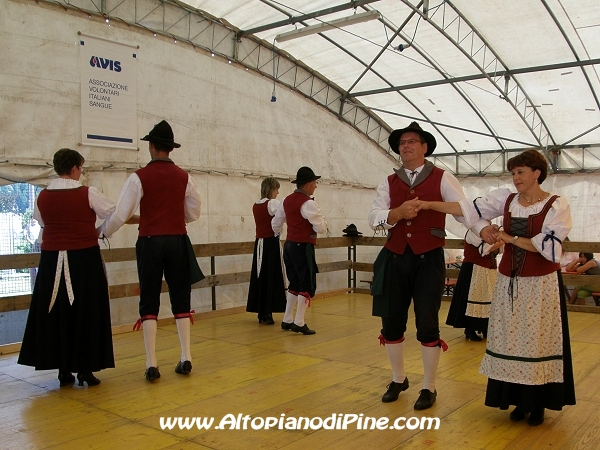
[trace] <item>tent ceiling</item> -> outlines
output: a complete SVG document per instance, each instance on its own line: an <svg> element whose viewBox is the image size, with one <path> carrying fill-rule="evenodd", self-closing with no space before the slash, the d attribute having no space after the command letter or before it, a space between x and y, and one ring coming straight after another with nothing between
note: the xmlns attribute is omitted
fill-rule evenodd
<svg viewBox="0 0 600 450"><path fill-rule="evenodd" d="M347 92L349 101L358 100L371 109L392 128L406 126L409 116L433 123L440 137L436 154L459 154L484 151L501 152L533 146L547 149L567 143L571 146L597 146L600 142L600 127L590 131L600 123L600 3L594 0L461 0L429 2L428 18L424 18L422 2L403 0L349 1L307 0L185 0L189 5L223 20L244 32L314 12L346 6L344 10L286 25L250 33L272 45L277 34L355 14L351 5L357 5L357 14L374 8L382 14L381 19L274 44L280 49L315 70ZM401 52L393 49L408 42L411 46Z"/></svg>

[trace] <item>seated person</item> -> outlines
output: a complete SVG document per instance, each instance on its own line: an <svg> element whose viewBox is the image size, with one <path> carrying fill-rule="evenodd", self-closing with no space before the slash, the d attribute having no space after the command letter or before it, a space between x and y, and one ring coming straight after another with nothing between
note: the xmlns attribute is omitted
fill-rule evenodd
<svg viewBox="0 0 600 450"><path fill-rule="evenodd" d="M571 272L576 272L588 275L600 275L600 261L594 259L593 253L586 253L580 252L579 257L569 263L565 268L566 271ZM584 286L578 286L574 288L569 301L569 304L574 304L579 299L583 299L591 295L594 290L594 287Z"/></svg>

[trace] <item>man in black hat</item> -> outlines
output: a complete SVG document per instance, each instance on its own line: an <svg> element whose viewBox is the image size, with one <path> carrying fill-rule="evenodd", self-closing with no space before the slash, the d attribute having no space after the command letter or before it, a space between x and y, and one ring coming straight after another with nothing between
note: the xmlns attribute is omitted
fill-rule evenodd
<svg viewBox="0 0 600 450"><path fill-rule="evenodd" d="M289 286L286 296L286 309L281 326L283 330L289 330L307 335L315 334L304 321L305 310L310 306L310 299L315 296L317 267L314 248L318 233L322 234L327 231L327 221L322 215L319 207L312 197L317 185L318 176L308 167L301 167L297 173L296 179L291 182L297 185L296 190L282 201L271 223L273 229L276 234L280 233L285 222L288 224L287 237L284 246L284 259ZM296 305L296 314L294 318L293 311Z"/></svg>
<svg viewBox="0 0 600 450"><path fill-rule="evenodd" d="M424 158L433 153L437 143L434 136L420 127L416 122L412 122L408 127L392 131L388 140L392 151L400 155L402 166L380 184L369 215L369 223L372 228L388 230L388 240L375 261L372 289L373 298L373 315L382 317L381 344L385 346L393 372L393 378L382 398L383 403L397 400L399 393L410 387L404 369L404 342L409 306L413 299L417 332L417 340L421 342L424 377L419 397L414 406L415 411L430 408L436 400L435 378L440 355L448 347L440 338L438 315L445 281L445 265L443 247L445 243L445 214L429 210L418 211L420 200L456 202L465 198L461 186L453 175L435 166ZM462 223L463 217L454 217Z"/></svg>
<svg viewBox="0 0 600 450"><path fill-rule="evenodd" d="M145 376L148 381L153 381L160 377L155 351L157 324L163 275L168 285L172 312L176 321L181 347L181 357L175 369L177 374L189 374L192 370L190 346L191 294L190 270L187 250L190 244L185 225L200 218L200 196L191 176L176 165L169 157L172 150L181 146L176 142L170 125L163 119L141 140L149 141L150 163L130 176L123 186L115 211L107 222L104 234L109 237L133 216L139 205L139 235L136 245L136 254L140 287L139 319L134 330L143 324L144 341L146 352L146 367Z"/></svg>

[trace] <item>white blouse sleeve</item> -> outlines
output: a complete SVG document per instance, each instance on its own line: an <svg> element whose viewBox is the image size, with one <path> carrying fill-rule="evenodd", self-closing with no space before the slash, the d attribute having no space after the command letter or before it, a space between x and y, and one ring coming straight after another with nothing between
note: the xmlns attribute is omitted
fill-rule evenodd
<svg viewBox="0 0 600 450"><path fill-rule="evenodd" d="M200 195L191 175L188 174L188 181L185 194L184 203L185 222L188 223L193 222L199 219L201 210L201 200Z"/></svg>
<svg viewBox="0 0 600 450"><path fill-rule="evenodd" d="M143 195L143 191L140 179L137 174L133 173L127 179L122 189L114 212L102 226L102 231L105 236L110 238L111 236L133 216L138 207Z"/></svg>
<svg viewBox="0 0 600 450"><path fill-rule="evenodd" d="M319 234L324 234L327 230L327 221L321 213L321 211L319 207L315 201L311 199L303 203L300 210L302 216L310 222L312 226L314 231Z"/></svg>
<svg viewBox="0 0 600 450"><path fill-rule="evenodd" d="M562 242L566 238L572 227L572 222L570 210L570 206L564 197L559 197L553 203L544 220L541 233L531 238L532 245L548 260L554 262L559 262L562 254Z"/></svg>
<svg viewBox="0 0 600 450"><path fill-rule="evenodd" d="M115 209L115 205L114 202L102 194L97 188L93 187L89 187L88 192L88 197L90 206L94 211L99 218L103 219L107 219L112 213Z"/></svg>
<svg viewBox="0 0 600 450"><path fill-rule="evenodd" d="M507 198L511 193L510 189L502 188L488 192L485 196L476 198L472 201L468 200L460 201L461 207L465 216L465 220L476 235L480 234L481 229L490 224L487 221L503 215L504 211L504 206ZM484 220L477 221L477 217Z"/></svg>
<svg viewBox="0 0 600 450"><path fill-rule="evenodd" d="M458 202L463 214L462 216L452 216L455 220L463 225L467 228L471 228L478 225L482 228L489 224L478 216L470 214L468 209L470 206L467 201L462 188L457 178L449 172L445 171L442 178L441 185L441 191L443 202Z"/></svg>
<svg viewBox="0 0 600 450"><path fill-rule="evenodd" d="M280 200L276 199L272 199L268 201L267 209L270 216L275 216L281 202Z"/></svg>
<svg viewBox="0 0 600 450"><path fill-rule="evenodd" d="M371 210L368 217L370 227L373 229L380 227L387 229L393 228L395 225L389 225L387 222L388 215L390 210L391 201L389 189L388 178L386 177L380 184L377 189L376 197L372 204Z"/></svg>
<svg viewBox="0 0 600 450"><path fill-rule="evenodd" d="M285 211L283 206L283 202L281 202L277 210L275 215L271 221L271 226L275 234L278 235L282 230L283 226L286 221Z"/></svg>

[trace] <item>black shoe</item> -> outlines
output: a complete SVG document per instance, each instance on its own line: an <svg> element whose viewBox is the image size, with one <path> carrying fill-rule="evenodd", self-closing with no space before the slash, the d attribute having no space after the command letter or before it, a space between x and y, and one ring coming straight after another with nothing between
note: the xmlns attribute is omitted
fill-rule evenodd
<svg viewBox="0 0 600 450"><path fill-rule="evenodd" d="M264 323L268 325L273 325L275 323L273 319L272 314L268 314L264 319Z"/></svg>
<svg viewBox="0 0 600 450"><path fill-rule="evenodd" d="M421 389L419 397L414 405L414 410L422 410L430 408L435 403L437 395L437 391L432 392L427 389Z"/></svg>
<svg viewBox="0 0 600 450"><path fill-rule="evenodd" d="M533 410L530 414L528 421L529 426L537 426L543 423L544 421L544 410L546 409L537 407L533 409Z"/></svg>
<svg viewBox="0 0 600 450"><path fill-rule="evenodd" d="M150 367L146 369L145 374L145 378L149 381L153 381L161 377L158 367Z"/></svg>
<svg viewBox="0 0 600 450"><path fill-rule="evenodd" d="M522 411L517 407L510 413L510 420L516 422L523 420L525 417L525 413Z"/></svg>
<svg viewBox="0 0 600 450"><path fill-rule="evenodd" d="M58 375L58 379L60 384L60 388L68 385L72 385L75 381L75 377L71 372L67 371L63 371L59 369Z"/></svg>
<svg viewBox="0 0 600 450"><path fill-rule="evenodd" d="M88 388L90 386L94 386L100 384L100 380L94 376L91 372L87 373L78 373L77 376L78 382L78 386L83 386L84 382L88 384Z"/></svg>
<svg viewBox="0 0 600 450"><path fill-rule="evenodd" d="M406 376L402 383L397 383L393 381L387 386L387 390L382 397L382 402L387 403L392 402L397 400L400 392L407 390L409 386L409 382Z"/></svg>
<svg viewBox="0 0 600 450"><path fill-rule="evenodd" d="M281 326L282 330L291 330L292 324L294 323L287 323L282 321Z"/></svg>
<svg viewBox="0 0 600 450"><path fill-rule="evenodd" d="M176 373L185 375L189 374L192 370L192 365L190 361L186 360L187 361L180 361L177 365L175 369Z"/></svg>
<svg viewBox="0 0 600 450"><path fill-rule="evenodd" d="M476 341L482 341L482 338L473 330L469 329L465 329L465 331L464 333L467 340Z"/></svg>
<svg viewBox="0 0 600 450"><path fill-rule="evenodd" d="M301 327L297 325L293 323L292 322L290 330L295 332L299 332L305 335L312 335L316 333L317 332L308 328L307 324L305 324Z"/></svg>

